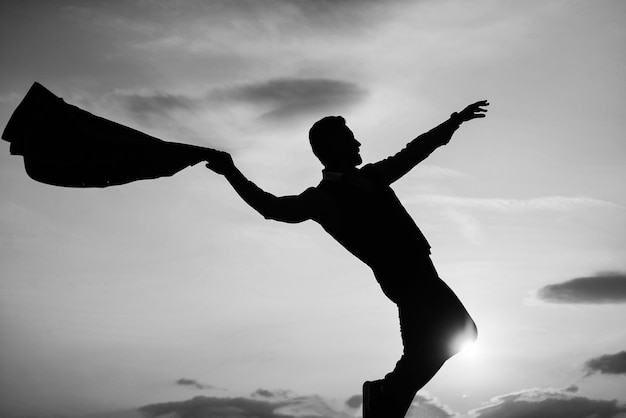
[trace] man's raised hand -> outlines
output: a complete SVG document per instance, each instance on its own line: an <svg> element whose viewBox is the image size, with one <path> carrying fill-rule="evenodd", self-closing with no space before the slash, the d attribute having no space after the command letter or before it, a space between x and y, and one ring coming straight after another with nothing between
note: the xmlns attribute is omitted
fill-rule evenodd
<svg viewBox="0 0 626 418"><path fill-rule="evenodd" d="M485 107L490 105L487 100L482 100L469 105L460 112L452 115L461 122L465 122L473 119L480 118L485 118L487 110Z"/></svg>

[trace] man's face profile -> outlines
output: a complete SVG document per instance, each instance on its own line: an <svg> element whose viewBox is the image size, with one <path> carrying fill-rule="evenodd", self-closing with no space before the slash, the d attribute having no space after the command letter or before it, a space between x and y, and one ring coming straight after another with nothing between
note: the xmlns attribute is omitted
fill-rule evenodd
<svg viewBox="0 0 626 418"><path fill-rule="evenodd" d="M346 126L345 121L342 116L327 116L314 124L309 132L309 138L314 153L320 160L327 170L337 171L341 172L352 169L361 164L362 160L359 152L360 142L356 140L352 131Z"/></svg>
<svg viewBox="0 0 626 418"><path fill-rule="evenodd" d="M354 136L353 132L345 125L341 127L338 127L330 140L331 142L331 151L333 156L333 160L337 162L337 164L346 168L352 168L357 166L363 162L359 151L361 144Z"/></svg>

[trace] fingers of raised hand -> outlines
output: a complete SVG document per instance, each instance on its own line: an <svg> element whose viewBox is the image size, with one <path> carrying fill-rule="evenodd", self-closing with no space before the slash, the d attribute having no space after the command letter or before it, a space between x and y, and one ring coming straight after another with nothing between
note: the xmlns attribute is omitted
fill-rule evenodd
<svg viewBox="0 0 626 418"><path fill-rule="evenodd" d="M485 113L489 110L484 107L489 106L489 104L487 100L483 100L470 105L474 118L475 117L486 117Z"/></svg>

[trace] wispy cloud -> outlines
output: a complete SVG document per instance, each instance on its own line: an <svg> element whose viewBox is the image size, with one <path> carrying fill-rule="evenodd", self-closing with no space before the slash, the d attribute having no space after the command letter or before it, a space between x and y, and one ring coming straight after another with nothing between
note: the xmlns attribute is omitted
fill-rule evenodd
<svg viewBox="0 0 626 418"><path fill-rule="evenodd" d="M421 163L419 168L411 175L417 178L438 179L447 179L468 180L473 178L469 175L460 171L445 167Z"/></svg>
<svg viewBox="0 0 626 418"><path fill-rule="evenodd" d="M438 399L420 394L415 396L415 397L411 407L407 413L407 417L420 417L443 418L450 418L457 415L445 405L442 404Z"/></svg>
<svg viewBox="0 0 626 418"><path fill-rule="evenodd" d="M314 79L286 77L253 82L232 84L215 87L199 94L187 94L149 89L124 90L118 89L108 96L109 105L124 109L131 119L141 123L173 118L182 113L191 114L196 111L208 110L216 114L228 112L229 108L244 106L252 110L251 115L270 120L280 120L308 114L324 115L334 111L341 111L362 101L366 96L366 89L353 82L335 79Z"/></svg>
<svg viewBox="0 0 626 418"><path fill-rule="evenodd" d="M271 119L279 119L296 116L301 114L318 113L328 114L329 112L342 110L359 102L366 96L366 90L357 84L349 81L330 79L323 79L279 78L219 89L209 94L209 98L228 101L251 104L265 109L262 116Z"/></svg>
<svg viewBox="0 0 626 418"><path fill-rule="evenodd" d="M187 112L199 108L203 102L198 98L182 94L177 94L156 90L144 89L133 91L134 90L115 90L110 98L115 104L123 107L130 115L133 120L144 121L154 117L159 118L172 116L173 113L181 111Z"/></svg>
<svg viewBox="0 0 626 418"><path fill-rule="evenodd" d="M156 54L170 54L188 63L190 59L205 63L227 65L236 72L245 71L239 57L250 63L249 58L266 67L268 57L275 58L277 53L285 58L282 52L289 52L294 58L301 57L303 49L320 44L329 39L338 42L349 38L353 45L355 37L366 39L365 35L374 33L387 22L402 5L409 3L405 0L388 1L383 3L373 0L325 0L321 1L271 0L262 1L242 0L235 2L226 0L198 1L167 1L141 0L116 4L82 3L66 8L66 13L94 31L98 31L118 42L118 50L149 54L140 57L150 61L149 55ZM332 49L322 43L324 52ZM265 57L265 64L255 58ZM284 60L277 65L285 65Z"/></svg>
<svg viewBox="0 0 626 418"><path fill-rule="evenodd" d="M596 373L619 375L626 375L626 351L622 351L618 353L604 355L588 360L585 364L585 369L589 375Z"/></svg>
<svg viewBox="0 0 626 418"><path fill-rule="evenodd" d="M546 197L526 199L490 198L471 198L451 196L435 195L423 195L410 198L411 202L430 205L477 209L515 213L533 211L552 211L559 212L584 209L617 209L622 207L614 203L602 200L585 197L552 196Z"/></svg>
<svg viewBox="0 0 626 418"><path fill-rule="evenodd" d="M572 395L572 391L564 390L531 389L501 396L493 399L488 406L472 411L472 418L498 418L502 417L517 418L534 418L539 417L562 418L614 418L626 412L626 407L619 405L616 400L610 401L577 396Z"/></svg>
<svg viewBox="0 0 626 418"><path fill-rule="evenodd" d="M234 33L246 34L255 33L261 37L280 34L284 31L305 33L312 28L326 31L331 30L335 32L350 32L357 28L371 28L386 20L390 15L390 10L408 2L404 0L387 1L383 6L377 0L333 0L311 1L289 0L269 0L260 2L255 0L242 0L235 2L227 0L199 1L178 1L164 2L155 0L130 1L122 6L108 5L99 8L99 4L74 6L68 9L68 13L78 14L81 18L92 17L98 18L97 22L121 29L132 30L148 35L159 33L185 33L185 28L178 28L174 25L163 27L166 22L187 23L187 27L205 26L205 33L212 34L211 29L216 27L221 31L229 29ZM134 23L135 27L124 27L129 22ZM156 24L161 24L160 28L155 28Z"/></svg>
<svg viewBox="0 0 626 418"><path fill-rule="evenodd" d="M482 233L479 221L467 211L453 207L446 207L443 212L448 219L458 225L461 231L472 244L477 244L481 242L482 237Z"/></svg>
<svg viewBox="0 0 626 418"><path fill-rule="evenodd" d="M607 273L600 273L593 276L583 277L572 279L561 283L544 286L537 293L538 298L545 301L553 303L572 304L596 304L619 303L626 303L626 273L609 272Z"/></svg>
<svg viewBox="0 0 626 418"><path fill-rule="evenodd" d="M584 197L551 196L538 198L524 199L492 198L478 198L414 193L408 192L409 197L403 198L404 203L436 208L439 213L443 213L450 221L458 225L463 233L471 243L479 243L482 238L482 224L477 216L477 212L482 211L501 213L507 215L519 215L531 213L568 212L584 210L601 209L606 210L623 208L618 205L608 201ZM464 174L444 171L438 174L460 178Z"/></svg>

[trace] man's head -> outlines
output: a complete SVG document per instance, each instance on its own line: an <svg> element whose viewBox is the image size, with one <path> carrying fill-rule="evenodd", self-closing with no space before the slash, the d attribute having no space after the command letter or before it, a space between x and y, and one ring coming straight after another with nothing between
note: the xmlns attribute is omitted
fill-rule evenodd
<svg viewBox="0 0 626 418"><path fill-rule="evenodd" d="M328 116L316 122L311 128L309 132L309 138L313 152L327 169L339 171L344 171L355 167L363 162L359 153L359 148L361 144L356 140L351 130L346 126L344 117L338 116Z"/></svg>

